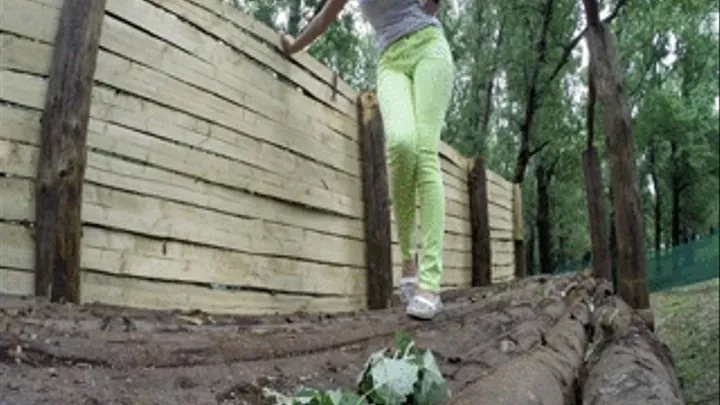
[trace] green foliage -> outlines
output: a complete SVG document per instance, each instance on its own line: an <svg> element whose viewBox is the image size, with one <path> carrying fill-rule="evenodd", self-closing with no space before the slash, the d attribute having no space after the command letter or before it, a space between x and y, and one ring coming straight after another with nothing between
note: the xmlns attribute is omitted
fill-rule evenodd
<svg viewBox="0 0 720 405"><path fill-rule="evenodd" d="M364 368L357 381L357 392L338 390L322 391L304 387L299 390L287 405L436 405L449 398L450 392L434 357L430 350L421 349L416 346L407 332L401 331L396 334L396 350L386 348L372 354L367 361Z"/></svg>

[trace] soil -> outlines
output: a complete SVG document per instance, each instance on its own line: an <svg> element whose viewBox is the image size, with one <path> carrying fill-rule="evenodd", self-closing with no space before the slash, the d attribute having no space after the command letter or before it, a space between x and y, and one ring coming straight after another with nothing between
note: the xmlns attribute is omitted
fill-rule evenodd
<svg viewBox="0 0 720 405"><path fill-rule="evenodd" d="M418 346L432 349L452 391L457 392L473 384L484 376L533 350L545 340L545 334L567 313L566 291L587 281L588 273L549 277L538 276L491 287L454 291L444 294L445 311L432 321L416 321L406 317L401 307L385 310L321 316L304 314L287 316L243 317L191 312L152 311L111 307L95 304L80 305L52 304L35 299L0 296L0 405L61 404L194 404L275 404L265 393L269 390L290 396L301 386L323 389L338 388L352 389L369 355L385 347L394 347L394 334L400 330L410 331Z"/></svg>

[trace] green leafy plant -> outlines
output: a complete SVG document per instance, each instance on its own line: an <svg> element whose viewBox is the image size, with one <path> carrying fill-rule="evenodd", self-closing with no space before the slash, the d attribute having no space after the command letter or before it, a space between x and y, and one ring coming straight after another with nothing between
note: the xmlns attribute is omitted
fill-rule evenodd
<svg viewBox="0 0 720 405"><path fill-rule="evenodd" d="M322 391L304 387L299 390L287 405L437 405L449 398L450 392L440 370L433 354L430 350L417 348L408 332L401 331L396 334L396 350L391 350L387 348L371 354L357 380L357 392L338 390Z"/></svg>

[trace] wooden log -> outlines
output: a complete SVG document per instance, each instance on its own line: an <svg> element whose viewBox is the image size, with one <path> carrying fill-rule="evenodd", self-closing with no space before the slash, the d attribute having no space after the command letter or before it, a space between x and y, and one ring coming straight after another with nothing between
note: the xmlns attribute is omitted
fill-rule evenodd
<svg viewBox="0 0 720 405"><path fill-rule="evenodd" d="M634 309L647 309L650 305L644 227L644 219L636 163L635 144L628 98L623 80L617 51L612 33L606 24L600 21L597 0L583 0L588 23L587 40L597 97L603 107L603 125L605 129L610 165L612 187L614 194L614 207L619 269L618 291L621 297Z"/></svg>
<svg viewBox="0 0 720 405"><path fill-rule="evenodd" d="M38 164L36 197L36 295L49 297L53 301L79 302L80 296L79 273L80 267L81 211L83 178L86 165L86 140L92 89L106 0L79 0L64 2L58 31L56 35L46 101L42 119L40 156Z"/></svg>
<svg viewBox="0 0 720 405"><path fill-rule="evenodd" d="M363 165L363 187L366 240L367 274L367 300L369 309L385 309L391 306L393 284L392 267L390 205L389 188L385 152L383 123L376 97L372 92L365 92L358 97L358 104L360 120L361 142Z"/></svg>
<svg viewBox="0 0 720 405"><path fill-rule="evenodd" d="M593 271L596 278L612 281L612 274L611 259L607 235L606 217L605 208L605 199L603 189L600 161L595 148L591 146L583 153L583 161L587 200L589 215L590 231L592 250Z"/></svg>
<svg viewBox="0 0 720 405"><path fill-rule="evenodd" d="M586 300L576 298L566 312L554 326L544 335L540 345L533 351L508 363L489 375L469 385L459 392L448 403L448 405L502 404L523 405L535 405L541 403L545 405L564 405L573 402L575 377L583 365L583 355L589 339L587 327L590 321L590 309Z"/></svg>
<svg viewBox="0 0 720 405"><path fill-rule="evenodd" d="M684 405L685 401L675 369L671 351L647 326L647 321L642 314L633 310L620 298L611 294L611 285L607 283L605 297L595 300L596 306L592 319L594 334L594 340L587 354L587 360L580 377L583 404L604 405L657 404Z"/></svg>
<svg viewBox="0 0 720 405"><path fill-rule="evenodd" d="M517 278L521 278L526 277L527 271L524 238L524 224L523 215L522 192L521 184L513 184L513 227L515 276Z"/></svg>
<svg viewBox="0 0 720 405"><path fill-rule="evenodd" d="M471 286L487 286L491 284L491 274L492 258L490 232L489 218L487 181L485 160L481 157L477 157L474 162L468 177L468 182L470 206L470 216L472 239L472 271Z"/></svg>

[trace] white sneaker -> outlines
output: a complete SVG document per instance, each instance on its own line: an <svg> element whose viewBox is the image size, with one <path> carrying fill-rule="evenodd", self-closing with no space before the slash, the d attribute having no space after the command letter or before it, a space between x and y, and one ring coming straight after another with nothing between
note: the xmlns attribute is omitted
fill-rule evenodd
<svg viewBox="0 0 720 405"><path fill-rule="evenodd" d="M430 299L420 295L415 295L410 301L406 310L407 315L416 318L424 320L429 320L433 318L442 310L443 306L441 299L439 295L435 295Z"/></svg>

